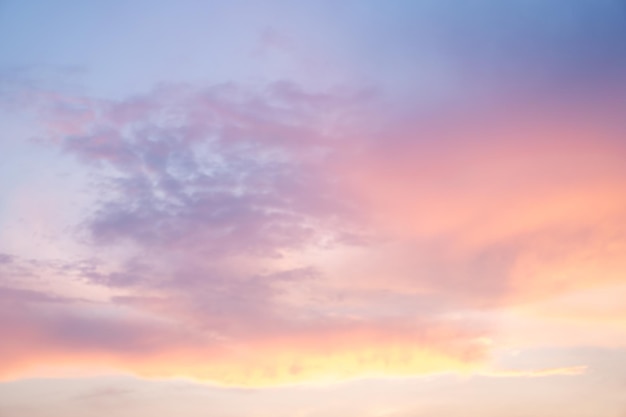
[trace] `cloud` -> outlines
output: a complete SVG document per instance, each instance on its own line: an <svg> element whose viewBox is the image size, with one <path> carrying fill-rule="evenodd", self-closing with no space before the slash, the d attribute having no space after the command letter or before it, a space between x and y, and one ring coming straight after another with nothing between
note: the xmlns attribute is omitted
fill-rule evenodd
<svg viewBox="0 0 626 417"><path fill-rule="evenodd" d="M204 327L195 322L137 315L113 305L75 302L26 291L2 291L0 295L0 313L4 342L1 348L0 374L4 379L31 376L54 375L67 369L83 368L84 372L123 371L149 377L165 378L182 376L202 381L235 386L264 386L308 381L337 380L368 375L402 375L437 372L464 372L482 361L484 357L483 345L474 341L480 333L451 323L428 321L410 323L390 322L332 320L316 321L297 321L274 317L255 320L229 313L221 322L222 328L215 328L215 320Z"/></svg>
<svg viewBox="0 0 626 417"><path fill-rule="evenodd" d="M612 285L622 280L626 200L622 197L626 176L623 161L623 125L604 90L587 96L587 101L573 105L550 96L507 98L506 103L478 101L460 109L417 112L413 106L387 108L385 98L372 93L309 92L294 84L282 82L251 90L234 84L202 88L180 85L163 86L139 96L117 101L45 93L35 100L48 133L41 140L80 160L85 170L98 176L93 191L98 199L78 224L83 246L93 257L65 259L53 265L30 265L27 273L59 286L59 278L44 278L44 270L106 293L101 303L63 300L53 303L47 292L24 293L16 287L1 294L5 300L0 319L12 340L0 368L6 377L33 374L46 365L112 368L151 377L180 376L230 385L260 386L371 375L400 375L469 370L483 367L491 349L478 340L507 330L492 327L500 311L578 291Z"/></svg>
<svg viewBox="0 0 626 417"><path fill-rule="evenodd" d="M535 370L497 370L489 372L482 372L481 375L501 378L520 377L527 377L532 378L539 377L562 376L576 376L585 374L587 370L587 366L573 366L575 367L554 368L550 368Z"/></svg>
<svg viewBox="0 0 626 417"><path fill-rule="evenodd" d="M404 121L390 127L385 139L362 141L358 155L349 155L337 169L361 204L380 234L398 243L390 248L392 260L381 262L380 268L403 262L406 266L398 279L406 285L427 288L491 303L524 301L586 286L604 285L618 280L622 269L615 252L621 252L625 234L621 225L626 214L626 201L620 191L626 181L626 173L621 162L625 150L618 138L623 134L623 124L614 116L612 99L604 100L604 92L598 97L590 96L588 102L601 107L585 108L560 102L538 103L543 97L536 98L540 110L525 103L504 109L487 106L456 119L452 113L449 121ZM532 264L531 258L547 269L552 263L558 271L542 273L525 269ZM381 256L381 252L364 262L368 265ZM352 270L367 269L355 263ZM385 283L394 277L383 277Z"/></svg>
<svg viewBox="0 0 626 417"><path fill-rule="evenodd" d="M1 253L3 254L0 254L0 264L6 265L4 264L9 264L13 261L13 257L11 255L5 254Z"/></svg>
<svg viewBox="0 0 626 417"><path fill-rule="evenodd" d="M193 247L206 253L261 252L271 255L284 248L295 248L316 238L320 229L344 225L334 220L339 216L348 217L350 209L338 195L331 179L317 173L327 153L330 137L322 131L330 129L326 120L338 116L341 110L331 96L309 95L292 86L279 83L270 87L269 92L258 97L231 85L196 91L180 87L161 88L145 96L117 103L92 101L85 113L99 115L69 134L65 131L51 139L61 142L64 149L85 161L113 169L116 175L107 178L108 199L104 200L87 225L95 242L114 243L123 239L154 247ZM54 113L69 111L56 105Z"/></svg>

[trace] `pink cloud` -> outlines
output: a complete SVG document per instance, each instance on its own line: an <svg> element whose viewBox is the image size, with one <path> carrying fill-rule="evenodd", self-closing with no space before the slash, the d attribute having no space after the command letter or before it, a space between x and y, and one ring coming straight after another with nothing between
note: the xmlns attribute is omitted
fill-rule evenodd
<svg viewBox="0 0 626 417"><path fill-rule="evenodd" d="M309 93L292 84L277 83L255 93L231 84L203 90L171 85L121 102L82 99L78 116L54 95L47 104L50 126L60 126L47 138L99 174L98 202L80 224L95 259L57 264L56 271L93 286L127 293L112 297L102 309L123 311L120 317L81 317L90 308L66 306L51 316L48 298L7 292L6 303L19 305L20 315L2 309L4 323L15 323L19 332L9 356L17 358L4 364L4 375L26 373L31 366L100 363L139 374L162 377L181 375L229 384L260 385L373 374L397 375L465 370L482 364L490 349L477 340L499 336L486 317L504 309L622 281L626 205L621 122L611 113L554 102L538 109L525 102L504 109L484 101L462 111L425 114L386 108L384 99L370 94ZM95 255L125 244L131 249L124 262L114 263Z"/></svg>

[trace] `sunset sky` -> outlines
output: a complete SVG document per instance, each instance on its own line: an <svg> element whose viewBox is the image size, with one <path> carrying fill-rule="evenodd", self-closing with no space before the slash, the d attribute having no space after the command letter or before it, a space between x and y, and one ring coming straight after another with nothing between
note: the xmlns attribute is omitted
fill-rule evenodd
<svg viewBox="0 0 626 417"><path fill-rule="evenodd" d="M0 0L0 417L626 417L626 3L622 0L204 0Z"/></svg>

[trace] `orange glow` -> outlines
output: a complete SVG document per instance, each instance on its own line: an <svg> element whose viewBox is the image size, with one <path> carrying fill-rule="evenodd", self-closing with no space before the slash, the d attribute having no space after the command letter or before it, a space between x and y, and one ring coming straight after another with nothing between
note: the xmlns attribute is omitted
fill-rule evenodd
<svg viewBox="0 0 626 417"><path fill-rule="evenodd" d="M311 334L295 337L253 341L249 343L231 343L223 347L173 347L136 356L93 353L76 354L68 352L33 351L23 354L9 365L4 365L0 373L4 380L33 376L71 375L79 369L81 374L108 373L114 370L131 373L149 378L181 377L209 383L231 386L262 387L307 382L331 382L360 377L381 376L407 376L446 372L469 373L481 366L485 357L484 347L479 340L444 339L453 335L446 331L428 331L421 335L409 334L408 329L380 330L362 328L319 334Z"/></svg>

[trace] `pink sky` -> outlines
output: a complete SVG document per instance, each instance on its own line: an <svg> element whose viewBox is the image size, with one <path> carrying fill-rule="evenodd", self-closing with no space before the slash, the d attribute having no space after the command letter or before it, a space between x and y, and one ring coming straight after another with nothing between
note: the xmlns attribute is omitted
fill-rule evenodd
<svg viewBox="0 0 626 417"><path fill-rule="evenodd" d="M144 2L74 5L58 0L25 6L9 0L0 10L0 98L0 376L0 416L294 416L449 417L473 415L492 416L626 417L626 173L625 8L617 1L495 2L430 1L400 2L183 2L179 5Z"/></svg>

